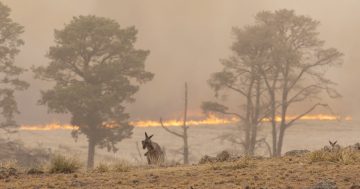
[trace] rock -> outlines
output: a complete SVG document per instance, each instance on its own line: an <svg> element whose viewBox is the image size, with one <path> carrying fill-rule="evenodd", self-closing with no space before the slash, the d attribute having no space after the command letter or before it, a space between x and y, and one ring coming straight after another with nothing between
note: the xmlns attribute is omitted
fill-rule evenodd
<svg viewBox="0 0 360 189"><path fill-rule="evenodd" d="M87 185L87 183L77 180L73 180L72 182L71 180L70 186L75 187L82 187Z"/></svg>
<svg viewBox="0 0 360 189"><path fill-rule="evenodd" d="M12 176L17 176L17 170L14 168L10 168L0 167L0 179L6 179Z"/></svg>
<svg viewBox="0 0 360 189"><path fill-rule="evenodd" d="M338 189L338 188L335 182L327 180L328 181L323 181L319 182L316 184L307 188L308 189Z"/></svg>
<svg viewBox="0 0 360 189"><path fill-rule="evenodd" d="M204 156L200 159L199 164L211 163L216 162L216 158L215 157L211 157L207 155Z"/></svg>
<svg viewBox="0 0 360 189"><path fill-rule="evenodd" d="M352 149L360 151L360 143L356 143L350 147L352 148Z"/></svg>
<svg viewBox="0 0 360 189"><path fill-rule="evenodd" d="M28 174L33 174L37 175L40 174L44 174L44 171L41 170L37 168L32 168L28 170L27 173Z"/></svg>
<svg viewBox="0 0 360 189"><path fill-rule="evenodd" d="M287 152L283 155L288 156L301 156L305 154L311 152L308 150L292 150Z"/></svg>
<svg viewBox="0 0 360 189"><path fill-rule="evenodd" d="M360 185L352 184L354 185L350 186L350 188L348 189L360 189Z"/></svg>
<svg viewBox="0 0 360 189"><path fill-rule="evenodd" d="M230 153L227 151L225 150L223 151L218 154L217 155L216 157L217 161L221 162L226 161L230 159Z"/></svg>
<svg viewBox="0 0 360 189"><path fill-rule="evenodd" d="M211 163L218 162L222 162L231 160L231 156L229 152L225 150L221 152L215 157L213 157L206 155L204 156L200 159L199 164Z"/></svg>
<svg viewBox="0 0 360 189"><path fill-rule="evenodd" d="M135 184L139 184L141 182L139 180L135 179L131 181L133 182L131 183Z"/></svg>

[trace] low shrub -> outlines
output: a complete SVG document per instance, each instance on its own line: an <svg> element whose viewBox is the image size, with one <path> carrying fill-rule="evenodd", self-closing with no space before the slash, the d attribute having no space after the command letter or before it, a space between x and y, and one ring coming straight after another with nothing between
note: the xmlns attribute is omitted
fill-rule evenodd
<svg viewBox="0 0 360 189"><path fill-rule="evenodd" d="M105 163L99 163L94 170L96 172L102 173L107 172L111 171L110 170L109 165Z"/></svg>
<svg viewBox="0 0 360 189"><path fill-rule="evenodd" d="M255 165L251 158L249 157L243 157L235 161L231 162L222 162L208 163L210 167L210 169L214 170L231 169L231 170L242 169L255 166Z"/></svg>
<svg viewBox="0 0 360 189"><path fill-rule="evenodd" d="M72 173L78 171L82 166L81 162L78 159L74 158L66 157L62 155L55 155L51 158L49 172L52 173Z"/></svg>
<svg viewBox="0 0 360 189"><path fill-rule="evenodd" d="M310 162L319 162L324 161L333 162L337 162L347 164L351 164L359 161L360 159L360 153L351 149L347 148L345 148L341 149L332 151L320 150L309 153L309 156Z"/></svg>
<svg viewBox="0 0 360 189"><path fill-rule="evenodd" d="M112 170L116 172L126 172L130 171L131 166L129 162L122 160L118 160L120 161L117 161L110 166L112 166Z"/></svg>

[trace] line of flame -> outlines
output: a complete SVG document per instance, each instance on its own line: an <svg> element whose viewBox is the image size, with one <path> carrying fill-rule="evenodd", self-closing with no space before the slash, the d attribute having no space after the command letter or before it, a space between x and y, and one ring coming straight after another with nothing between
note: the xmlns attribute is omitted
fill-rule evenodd
<svg viewBox="0 0 360 189"><path fill-rule="evenodd" d="M41 131L58 130L69 130L78 129L78 127L73 125L67 124L49 123L51 124L41 125L24 125L20 126L20 130L37 131Z"/></svg>
<svg viewBox="0 0 360 189"><path fill-rule="evenodd" d="M188 120L187 123L188 126L209 125L226 125L233 124L239 122L239 119L234 117L230 118L221 118L214 116L210 116L205 119L197 120ZM52 124L40 125L22 125L19 130L37 131L62 130L69 130L78 129L78 127L70 124L66 124L50 123ZM343 120L348 121L352 120L352 116L347 116L343 117L323 114L318 114L316 115L308 115L304 116L299 120L312 121L330 121ZM160 121L146 120L140 121L133 121L129 123L137 127L157 127L161 126ZM163 122L164 126L183 126L183 120L167 120ZM290 120L296 118L296 116L289 116L285 118ZM281 119L278 115L275 121L280 121ZM264 122L268 122L269 120L265 118Z"/></svg>

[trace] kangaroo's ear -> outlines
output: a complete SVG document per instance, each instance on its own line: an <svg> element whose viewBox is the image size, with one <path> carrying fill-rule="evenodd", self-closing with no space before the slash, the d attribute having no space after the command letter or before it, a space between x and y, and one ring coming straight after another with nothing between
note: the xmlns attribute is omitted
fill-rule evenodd
<svg viewBox="0 0 360 189"><path fill-rule="evenodd" d="M332 145L333 144L329 139L329 144Z"/></svg>
<svg viewBox="0 0 360 189"><path fill-rule="evenodd" d="M150 139L154 136L152 135L148 138Z"/></svg>
<svg viewBox="0 0 360 189"><path fill-rule="evenodd" d="M333 144L335 145L337 142L336 140Z"/></svg>
<svg viewBox="0 0 360 189"><path fill-rule="evenodd" d="M148 136L146 132L145 133L145 137L148 138Z"/></svg>

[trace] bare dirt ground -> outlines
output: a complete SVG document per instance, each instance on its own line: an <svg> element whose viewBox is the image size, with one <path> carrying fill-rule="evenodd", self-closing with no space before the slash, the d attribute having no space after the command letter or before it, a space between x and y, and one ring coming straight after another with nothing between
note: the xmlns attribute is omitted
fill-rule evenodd
<svg viewBox="0 0 360 189"><path fill-rule="evenodd" d="M261 159L242 159L232 162L228 162L196 165L165 167L133 167L127 172L107 172L103 173L89 172L82 172L70 174L53 174L29 175L22 173L0 181L0 188L105 188L118 188L120 189L133 188L139 189L144 188L149 188L160 189L158 188L211 189L252 188L305 188L324 180L330 180L336 183L338 188L349 188L355 184L360 184L360 162L347 165L343 163L321 162L311 163L307 157L280 157L282 158Z"/></svg>

